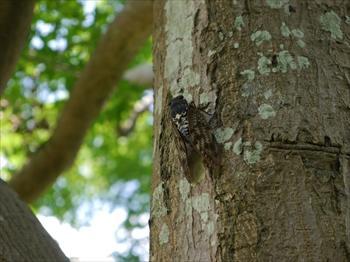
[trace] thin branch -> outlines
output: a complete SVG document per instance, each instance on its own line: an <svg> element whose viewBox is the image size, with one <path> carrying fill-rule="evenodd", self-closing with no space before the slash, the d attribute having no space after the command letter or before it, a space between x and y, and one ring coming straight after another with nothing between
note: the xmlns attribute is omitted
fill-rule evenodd
<svg viewBox="0 0 350 262"><path fill-rule="evenodd" d="M127 2L124 9L116 18L109 27L106 33L101 40L94 54L81 74L74 86L69 100L65 106L62 112L52 136L46 144L30 160L10 181L10 186L12 186L22 199L28 202L34 201L43 191L51 185L62 172L71 166L75 158L87 131L100 112L104 103L113 90L118 80L120 80L124 71L129 63L151 33L152 27L152 0L147 0L139 1L133 0Z"/></svg>
<svg viewBox="0 0 350 262"><path fill-rule="evenodd" d="M124 73L123 78L131 83L134 83L142 86L151 87L153 84L154 73L153 72L153 66L154 65L145 63L137 66L128 70Z"/></svg>
<svg viewBox="0 0 350 262"><path fill-rule="evenodd" d="M0 75L0 96L3 92L7 82L10 78L25 42L25 40L28 35L32 19L35 0L0 0L0 48L1 52Z"/></svg>
<svg viewBox="0 0 350 262"><path fill-rule="evenodd" d="M118 136L128 136L133 130L135 126L137 120L142 114L148 110L153 103L153 96L144 96L144 97L135 103L133 110L130 115L128 119L115 128Z"/></svg>

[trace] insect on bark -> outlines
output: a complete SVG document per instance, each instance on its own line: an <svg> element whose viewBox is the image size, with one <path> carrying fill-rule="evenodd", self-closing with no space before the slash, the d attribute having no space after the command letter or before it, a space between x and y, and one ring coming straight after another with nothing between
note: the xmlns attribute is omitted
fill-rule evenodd
<svg viewBox="0 0 350 262"><path fill-rule="evenodd" d="M193 102L188 103L184 97L181 95L171 99L169 105L170 113L172 121L173 131L175 138L175 142L177 149L179 160L183 168L184 173L187 179L191 183L198 182L203 174L204 168L208 169L211 176L218 165L217 152L217 147L215 139L209 124L210 115L204 111L197 108Z"/></svg>

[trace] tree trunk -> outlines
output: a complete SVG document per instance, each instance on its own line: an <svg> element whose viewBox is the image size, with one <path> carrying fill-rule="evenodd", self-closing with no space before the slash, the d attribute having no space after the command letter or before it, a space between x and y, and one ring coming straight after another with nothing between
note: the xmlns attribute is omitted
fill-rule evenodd
<svg viewBox="0 0 350 262"><path fill-rule="evenodd" d="M0 178L0 262L27 261L29 262L34 261L70 261L65 256L54 239L49 235L31 211L6 184Z"/></svg>
<svg viewBox="0 0 350 262"><path fill-rule="evenodd" d="M26 40L30 27L34 8L35 0L0 0L0 48L1 52L0 75L0 95L2 95L7 83L11 76Z"/></svg>
<svg viewBox="0 0 350 262"><path fill-rule="evenodd" d="M151 244L150 257L152 261L350 261L350 24L350 4L343 1L281 1L214 1L208 0L186 1L158 0L155 4L154 61L155 66L154 163L150 227L151 231ZM213 132L220 147L221 171L218 177L209 175L208 169L199 183L190 185L184 176L179 159L168 111L169 95L174 96L182 93L185 98L214 116L216 125Z"/></svg>

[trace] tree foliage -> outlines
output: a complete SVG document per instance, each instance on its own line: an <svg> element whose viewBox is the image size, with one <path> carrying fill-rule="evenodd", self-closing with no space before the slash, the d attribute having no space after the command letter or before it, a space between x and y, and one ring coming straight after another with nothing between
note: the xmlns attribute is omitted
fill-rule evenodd
<svg viewBox="0 0 350 262"><path fill-rule="evenodd" d="M105 31L108 24L123 8L123 1L60 1L40 0L36 5L30 35L17 66L16 71L9 83L1 100L1 174L3 178L8 179L23 166L27 159L45 143L54 129L57 119L73 85L96 46L97 42ZM152 150L151 145L152 117L149 111L139 117L132 133L126 137L119 136L115 128L130 116L134 103L149 93L146 87L138 86L123 80L107 102L104 109L88 133L72 168L63 174L49 191L32 205L35 210L55 215L77 225L86 221L77 220L76 212L82 203L91 203L96 200L107 201L113 206L127 206L131 218L148 211L148 198L149 178L151 171ZM151 61L151 39L129 66ZM138 224L137 219L129 219L126 226L131 227ZM130 192L126 192L126 185L135 185Z"/></svg>

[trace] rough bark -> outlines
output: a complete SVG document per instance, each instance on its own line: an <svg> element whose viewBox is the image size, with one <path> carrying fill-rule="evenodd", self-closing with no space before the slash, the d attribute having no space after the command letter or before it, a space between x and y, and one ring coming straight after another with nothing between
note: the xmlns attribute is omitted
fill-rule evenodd
<svg viewBox="0 0 350 262"><path fill-rule="evenodd" d="M128 64L151 33L152 23L152 1L138 1L130 0L126 5L124 9L110 26L100 42L95 52L74 86L70 97L61 114L54 132L52 136L49 140L9 182L10 186L15 190L24 201L29 202L34 200L49 186L54 182L59 175L73 163L86 132L98 115L102 108L104 103L113 90L118 80L122 77L123 71L127 68Z"/></svg>
<svg viewBox="0 0 350 262"><path fill-rule="evenodd" d="M155 76L154 166L152 185L150 259L156 261L349 261L350 257L350 22L349 14L350 4L339 1L256 1L162 1L155 2L154 60ZM201 182L191 185L185 179L177 155L169 120L167 116L167 96L180 93L217 117L215 133L217 141L222 148L221 158L222 172L218 178L210 178L207 171Z"/></svg>
<svg viewBox="0 0 350 262"><path fill-rule="evenodd" d="M0 261L6 262L19 261L69 261L60 249L57 243L46 231L35 216L30 210L6 184L0 178L0 193L1 197L0 206Z"/></svg>
<svg viewBox="0 0 350 262"><path fill-rule="evenodd" d="M0 3L0 47L1 53L0 76L0 95L2 94L11 75L14 69L19 56L20 52L23 47L30 28L34 8L35 0L19 0L15 1L11 0L2 0Z"/></svg>

